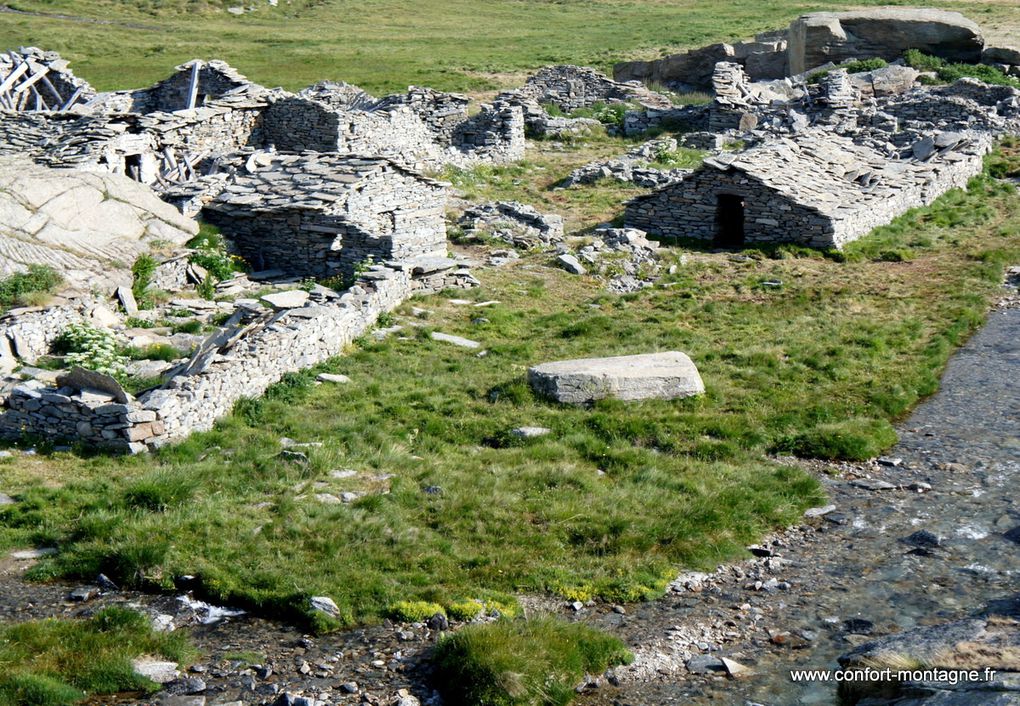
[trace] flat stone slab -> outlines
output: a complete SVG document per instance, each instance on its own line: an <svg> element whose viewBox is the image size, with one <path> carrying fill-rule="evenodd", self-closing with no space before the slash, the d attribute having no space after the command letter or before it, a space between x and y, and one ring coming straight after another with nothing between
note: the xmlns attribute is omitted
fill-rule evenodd
<svg viewBox="0 0 1020 706"><path fill-rule="evenodd" d="M265 295L261 297L262 301L267 303L276 309L283 310L303 307L310 297L309 293L303 290L289 290Z"/></svg>
<svg viewBox="0 0 1020 706"><path fill-rule="evenodd" d="M623 400L664 399L677 399L703 394L706 388L695 365L687 355L681 352L672 351L660 353L613 357L569 360L546 363L530 368L528 372L529 383L535 391L563 403L578 404L611 397Z"/></svg>
<svg viewBox="0 0 1020 706"><path fill-rule="evenodd" d="M40 559L48 556L55 555L58 551L54 548L39 548L35 549L14 551L10 555L10 557L15 560L24 561Z"/></svg>
<svg viewBox="0 0 1020 706"><path fill-rule="evenodd" d="M472 340L457 336L438 332L432 332L430 337L434 340L448 343L465 348L476 349L481 347L480 343Z"/></svg>
<svg viewBox="0 0 1020 706"><path fill-rule="evenodd" d="M325 373L321 373L317 376L317 380L321 382L327 382L337 384L346 384L350 382L350 378L348 376L340 374Z"/></svg>

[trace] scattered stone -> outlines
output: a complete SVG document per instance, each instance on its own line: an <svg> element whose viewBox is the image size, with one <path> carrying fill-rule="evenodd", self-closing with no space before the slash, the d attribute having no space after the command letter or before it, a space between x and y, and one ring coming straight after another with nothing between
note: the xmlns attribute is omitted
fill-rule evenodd
<svg viewBox="0 0 1020 706"><path fill-rule="evenodd" d="M0 508L16 504L16 501L10 496L4 493L0 493Z"/></svg>
<svg viewBox="0 0 1020 706"><path fill-rule="evenodd" d="M877 463L880 465L896 468L901 466L903 463L903 459L896 457L890 457L882 456L877 459Z"/></svg>
<svg viewBox="0 0 1020 706"><path fill-rule="evenodd" d="M179 677L178 667L177 663L158 659L151 657L141 657L132 661L132 666L135 673L158 684L166 684L175 680Z"/></svg>
<svg viewBox="0 0 1020 706"><path fill-rule="evenodd" d="M329 373L321 373L317 375L317 380L321 382L326 382L340 384L346 384L350 382L350 378L346 375Z"/></svg>
<svg viewBox="0 0 1020 706"><path fill-rule="evenodd" d="M561 268L574 275L585 275L587 271L577 258L575 256L568 254L562 254L557 257L557 262Z"/></svg>
<svg viewBox="0 0 1020 706"><path fill-rule="evenodd" d="M882 480L874 479L858 479L851 482L851 485L871 491L880 491L897 489L900 487Z"/></svg>
<svg viewBox="0 0 1020 706"><path fill-rule="evenodd" d="M942 547L943 543L942 538L927 530L918 530L902 540L905 544L921 549L934 549Z"/></svg>
<svg viewBox="0 0 1020 706"><path fill-rule="evenodd" d="M609 397L629 401L647 399L676 399L702 394L705 388L697 369L688 356L679 351L650 354L560 361L538 365L528 370L528 381L535 391L563 403L580 404Z"/></svg>
<svg viewBox="0 0 1020 706"><path fill-rule="evenodd" d="M100 593L99 588L92 586L85 587L79 587L72 590L68 596L69 600L77 602L86 602L94 598L98 597Z"/></svg>
<svg viewBox="0 0 1020 706"><path fill-rule="evenodd" d="M340 610L336 603L330 597L324 596L314 596L309 599L310 608L314 611L322 613L334 618L340 616Z"/></svg>
<svg viewBox="0 0 1020 706"><path fill-rule="evenodd" d="M832 504L821 507L809 508L804 513L804 518L814 518L826 516L836 510L836 506Z"/></svg>
<svg viewBox="0 0 1020 706"><path fill-rule="evenodd" d="M476 349L481 347L481 343L457 336L439 332L432 332L430 337L434 340L449 343L461 347L472 349Z"/></svg>
<svg viewBox="0 0 1020 706"><path fill-rule="evenodd" d="M290 290L263 295L261 300L278 310L284 310L303 307L308 301L310 296L309 293L303 290Z"/></svg>
<svg viewBox="0 0 1020 706"><path fill-rule="evenodd" d="M731 659L725 657L721 657L720 660L728 677L735 679L747 676L750 672L749 668Z"/></svg>
<svg viewBox="0 0 1020 706"><path fill-rule="evenodd" d="M511 435L523 439L532 439L547 435L551 433L551 429L543 427L519 427L510 431Z"/></svg>
<svg viewBox="0 0 1020 706"><path fill-rule="evenodd" d="M686 663L687 670L695 674L709 674L722 672L726 672L726 667L720 658L710 655L698 655L689 659Z"/></svg>

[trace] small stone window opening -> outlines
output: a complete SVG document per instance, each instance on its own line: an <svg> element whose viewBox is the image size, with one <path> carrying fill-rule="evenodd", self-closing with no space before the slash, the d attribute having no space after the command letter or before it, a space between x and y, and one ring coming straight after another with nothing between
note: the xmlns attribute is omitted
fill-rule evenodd
<svg viewBox="0 0 1020 706"><path fill-rule="evenodd" d="M744 227L745 223L745 201L742 196L733 194L718 194L717 199L716 222L716 234L714 245L719 248L734 249L742 247L745 241Z"/></svg>

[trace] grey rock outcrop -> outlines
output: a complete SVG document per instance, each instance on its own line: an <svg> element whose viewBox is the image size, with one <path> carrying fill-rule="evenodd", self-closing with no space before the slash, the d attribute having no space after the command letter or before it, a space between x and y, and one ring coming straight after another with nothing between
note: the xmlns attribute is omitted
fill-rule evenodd
<svg viewBox="0 0 1020 706"><path fill-rule="evenodd" d="M929 54L953 61L976 63L981 59L983 36L979 26L959 13L932 9L900 8L876 8L864 10L838 13L820 12L802 16L791 25L788 34L789 73L795 75L830 62L839 63L850 59L875 57L891 60L898 59L907 49L917 49Z"/></svg>
<svg viewBox="0 0 1020 706"><path fill-rule="evenodd" d="M602 358L578 359L546 363L530 368L528 372L529 383L536 392L563 403L580 404L611 397L628 401L648 399L677 399L703 394L705 388L697 368L685 353L669 352Z"/></svg>
<svg viewBox="0 0 1020 706"><path fill-rule="evenodd" d="M0 277L23 270L30 264L47 265L59 272L69 284L83 290L106 286L111 289L132 279L127 267L158 240L164 244L181 245L197 233L198 225L159 199L148 187L121 175L52 169L14 158L0 159Z"/></svg>

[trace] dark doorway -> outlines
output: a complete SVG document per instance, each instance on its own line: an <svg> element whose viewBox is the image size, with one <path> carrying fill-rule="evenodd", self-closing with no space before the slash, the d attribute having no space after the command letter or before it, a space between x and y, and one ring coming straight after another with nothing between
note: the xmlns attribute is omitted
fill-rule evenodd
<svg viewBox="0 0 1020 706"><path fill-rule="evenodd" d="M125 155L125 171L129 177L136 181L141 181L142 179L141 171L142 167L142 157L139 153L138 155Z"/></svg>
<svg viewBox="0 0 1020 706"><path fill-rule="evenodd" d="M742 196L730 194L719 194L717 198L717 209L716 220L717 230L714 245L721 248L732 249L739 248L744 245L745 203Z"/></svg>

